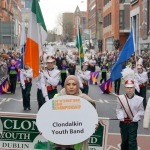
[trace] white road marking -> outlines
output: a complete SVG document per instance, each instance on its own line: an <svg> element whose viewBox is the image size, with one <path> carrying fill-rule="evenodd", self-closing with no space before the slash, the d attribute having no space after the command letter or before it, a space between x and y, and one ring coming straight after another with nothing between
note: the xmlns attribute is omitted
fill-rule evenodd
<svg viewBox="0 0 150 150"><path fill-rule="evenodd" d="M105 150L112 150L113 147L113 150L121 150L119 148L109 145L107 145L107 149Z"/></svg>
<svg viewBox="0 0 150 150"><path fill-rule="evenodd" d="M7 100L7 98L3 98L1 102L0 101L0 105L3 103Z"/></svg>
<svg viewBox="0 0 150 150"><path fill-rule="evenodd" d="M107 133L110 135L120 135L120 133ZM150 135L140 134L137 135L140 136L150 137Z"/></svg>
<svg viewBox="0 0 150 150"><path fill-rule="evenodd" d="M100 99L99 100L100 103L104 103L104 101Z"/></svg>
<svg viewBox="0 0 150 150"><path fill-rule="evenodd" d="M104 100L105 103L109 103L108 100Z"/></svg>
<svg viewBox="0 0 150 150"><path fill-rule="evenodd" d="M11 98L7 98L6 102L9 102L11 100L15 101L22 102L22 98L20 99Z"/></svg>

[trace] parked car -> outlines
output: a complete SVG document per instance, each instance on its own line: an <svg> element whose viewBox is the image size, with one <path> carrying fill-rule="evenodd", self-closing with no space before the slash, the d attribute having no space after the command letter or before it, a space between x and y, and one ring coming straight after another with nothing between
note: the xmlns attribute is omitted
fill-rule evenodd
<svg viewBox="0 0 150 150"><path fill-rule="evenodd" d="M68 47L76 48L76 43L74 42L70 42L69 44L70 46Z"/></svg>

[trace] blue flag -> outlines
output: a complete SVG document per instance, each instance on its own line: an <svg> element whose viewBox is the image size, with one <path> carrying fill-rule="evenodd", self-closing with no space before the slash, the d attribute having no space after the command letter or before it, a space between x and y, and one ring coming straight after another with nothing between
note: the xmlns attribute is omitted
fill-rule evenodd
<svg viewBox="0 0 150 150"><path fill-rule="evenodd" d="M126 62L131 56L134 52L135 51L135 47L134 40L133 32L132 29L127 40L122 50L121 51L118 59L114 65L112 69L111 75L110 79L111 77L112 81L113 81L122 77L121 71L122 73L122 67L121 63Z"/></svg>

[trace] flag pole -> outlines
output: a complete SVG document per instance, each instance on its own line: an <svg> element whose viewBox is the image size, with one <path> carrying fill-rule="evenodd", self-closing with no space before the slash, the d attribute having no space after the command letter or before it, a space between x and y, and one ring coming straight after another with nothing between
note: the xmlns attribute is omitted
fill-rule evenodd
<svg viewBox="0 0 150 150"><path fill-rule="evenodd" d="M77 34L79 46L78 50L79 48L79 54L80 66L80 70L81 68L81 64L80 51L80 46L82 45L80 45L79 32L79 16L77 16Z"/></svg>
<svg viewBox="0 0 150 150"><path fill-rule="evenodd" d="M39 27L40 39L41 46L39 48L39 59L40 57L39 62L39 71L40 69L40 65L41 59L40 61L41 57L42 56L43 57L43 51L42 38L41 27ZM42 50L42 54L40 56L40 50L41 52ZM45 66L46 66L44 63L44 69L45 71ZM42 60L44 59L42 58ZM40 49L41 47L41 50Z"/></svg>
<svg viewBox="0 0 150 150"><path fill-rule="evenodd" d="M22 69L24 69L24 59L25 45L26 39L25 26L24 18L23 17L22 24L22 28L21 31L22 29L21 37L20 46L22 61Z"/></svg>
<svg viewBox="0 0 150 150"><path fill-rule="evenodd" d="M137 70L137 63L136 59L137 55L137 50L135 48L135 36L134 32L135 34L134 29L132 25L132 28L133 38L134 48L135 52L134 50L135 57L134 55L135 59L135 64L136 62L135 66L136 64L135 68L136 66L135 73Z"/></svg>

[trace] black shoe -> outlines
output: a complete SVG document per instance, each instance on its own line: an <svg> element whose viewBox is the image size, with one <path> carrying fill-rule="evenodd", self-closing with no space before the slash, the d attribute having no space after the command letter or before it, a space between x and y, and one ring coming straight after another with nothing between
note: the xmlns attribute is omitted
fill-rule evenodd
<svg viewBox="0 0 150 150"><path fill-rule="evenodd" d="M28 110L31 110L31 108L28 108Z"/></svg>
<svg viewBox="0 0 150 150"><path fill-rule="evenodd" d="M24 107L24 110L26 110L28 109Z"/></svg>

